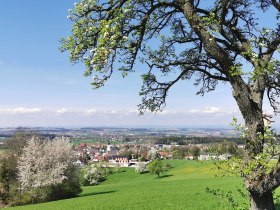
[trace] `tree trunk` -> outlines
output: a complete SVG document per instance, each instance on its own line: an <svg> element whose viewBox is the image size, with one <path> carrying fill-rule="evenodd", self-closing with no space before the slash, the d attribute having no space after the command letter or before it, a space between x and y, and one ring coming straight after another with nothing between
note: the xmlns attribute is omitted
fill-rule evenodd
<svg viewBox="0 0 280 210"><path fill-rule="evenodd" d="M270 191L266 193L265 194L260 196L261 195L255 195L257 194L250 193L250 210L275 210L275 208L273 200L273 195L271 191Z"/></svg>

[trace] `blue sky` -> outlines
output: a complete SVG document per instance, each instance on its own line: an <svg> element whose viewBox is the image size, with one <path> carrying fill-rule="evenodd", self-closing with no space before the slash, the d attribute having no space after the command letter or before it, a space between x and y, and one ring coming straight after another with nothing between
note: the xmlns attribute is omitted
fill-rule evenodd
<svg viewBox="0 0 280 210"><path fill-rule="evenodd" d="M141 67L137 65L136 72L123 79L116 73L106 86L98 90L92 90L90 83L90 78L83 78L83 64L70 65L67 53L60 53L59 48L59 39L70 34L71 22L66 18L68 9L73 7L75 1L69 0L51 0L45 1L25 0L11 0L2 2L0 10L0 94L1 98L0 107L0 127L15 126L71 126L75 127L86 126L156 126L170 127L185 126L191 127L202 126L226 126L231 122L232 116L241 117L236 104L232 97L229 86L219 85L217 90L202 97L195 95L196 90L190 82L182 82L178 84L170 91L165 110L161 113L155 114L148 113L144 116L138 116L137 107L141 100L138 93L142 84L138 73ZM265 111L270 112L270 108L266 106Z"/></svg>

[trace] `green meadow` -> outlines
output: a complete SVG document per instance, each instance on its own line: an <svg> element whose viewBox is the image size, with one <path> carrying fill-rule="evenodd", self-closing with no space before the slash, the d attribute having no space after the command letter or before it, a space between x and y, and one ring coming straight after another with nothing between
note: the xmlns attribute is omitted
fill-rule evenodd
<svg viewBox="0 0 280 210"><path fill-rule="evenodd" d="M224 177L220 178L214 177L214 170L212 162L203 162L180 160L168 160L163 162L172 164L172 168L162 174L161 178L156 178L156 175L144 174L136 174L132 168L127 168L124 172L113 174L107 177L107 180L96 186L88 187L84 187L83 191L79 197L75 198L39 204L16 207L6 209L17 210L67 210L71 209L76 210L153 210L157 209L162 210L204 210L209 209L218 210L233 209L227 200L218 197L206 192L206 188L215 189L220 189L226 192L231 191L235 200L241 203L247 200L238 192L238 188L243 188L241 179L236 177Z"/></svg>

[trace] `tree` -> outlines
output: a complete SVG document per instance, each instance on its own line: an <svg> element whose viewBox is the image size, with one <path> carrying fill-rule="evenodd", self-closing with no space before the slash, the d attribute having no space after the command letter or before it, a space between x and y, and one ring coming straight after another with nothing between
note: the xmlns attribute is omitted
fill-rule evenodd
<svg viewBox="0 0 280 210"><path fill-rule="evenodd" d="M179 81L192 79L200 88L197 94L203 95L209 91L213 91L219 82L229 84L232 89L232 94L240 110L245 122L246 132L246 145L243 165L248 166L264 153L265 137L265 128L263 120L263 101L265 94L275 112L279 111L280 79L280 70L276 52L279 48L280 40L280 27L277 21L280 10L280 2L275 0L216 0L207 2L198 0L147 0L143 1L135 0L110 0L106 1L90 0L83 0L75 5L74 10L69 10L69 18L73 23L72 34L62 40L61 51L70 51L70 61L74 63L79 61L85 64L85 76L93 76L92 85L96 88L102 87L112 74L117 62L121 66L117 69L125 76L134 69L134 65L137 59L147 66L147 73L142 75L143 85L141 90L142 102L139 106L139 110L142 114L147 110L154 112L162 110L165 105L167 94L171 87ZM251 170L251 177L241 173L250 198L251 209L275 209L272 192L280 185L280 161L278 161L270 171L265 171L261 164L257 164L255 170ZM269 27L262 27L258 19L268 15L276 21ZM154 40L158 38L162 41L159 45Z"/></svg>
<svg viewBox="0 0 280 210"><path fill-rule="evenodd" d="M135 166L135 170L136 172L141 174L146 172L147 170L147 163L143 162L138 162Z"/></svg>
<svg viewBox="0 0 280 210"><path fill-rule="evenodd" d="M36 136L35 134L26 132L24 131L18 130L7 142L7 147L14 155L16 159L17 161L17 159L22 153L23 148L25 147L27 142L32 136Z"/></svg>
<svg viewBox="0 0 280 210"><path fill-rule="evenodd" d="M19 187L22 192L30 195L31 202L37 202L51 200L75 195L81 192L79 176L77 174L78 168L74 164L74 154L72 150L72 147L68 140L64 138L51 140L42 140L37 137L33 137L27 141L27 145L23 149L22 155L19 158L17 166L18 172ZM73 190L72 186L76 186Z"/></svg>
<svg viewBox="0 0 280 210"><path fill-rule="evenodd" d="M152 147L149 152L148 157L149 155L149 159L153 161L153 160L157 160L161 158L160 155L156 149Z"/></svg>
<svg viewBox="0 0 280 210"><path fill-rule="evenodd" d="M190 151L192 155L194 158L195 159L197 160L200 155L201 149L199 147L195 146L193 147L192 147Z"/></svg>
<svg viewBox="0 0 280 210"><path fill-rule="evenodd" d="M225 141L223 142L218 144L214 144L210 145L210 147L205 151L209 152L216 153L219 155L225 154L228 153L234 156L240 156L242 154L242 150L238 148L237 144L233 142Z"/></svg>
<svg viewBox="0 0 280 210"><path fill-rule="evenodd" d="M106 174L106 169L100 164L92 164L87 166L83 169L84 173L84 184L85 186L92 185L96 185L98 184L105 178Z"/></svg>
<svg viewBox="0 0 280 210"><path fill-rule="evenodd" d="M180 146L182 147L173 147L171 150L172 154L172 158L175 159L184 159L190 152L189 148L188 147L184 147Z"/></svg>
<svg viewBox="0 0 280 210"><path fill-rule="evenodd" d="M0 202L1 200L4 204L8 204L9 200L12 195L11 190L13 184L15 183L16 179L16 171L17 173L15 161L10 161L15 157L10 153L6 153L2 156L4 157L0 157Z"/></svg>
<svg viewBox="0 0 280 210"><path fill-rule="evenodd" d="M17 163L18 159L22 153L22 150L26 144L27 140L31 138L31 134L18 130L7 142L7 150L0 159L0 200L1 200L6 204L13 202L15 196L13 195L18 192L17 191L18 183L17 176L18 172L17 167Z"/></svg>
<svg viewBox="0 0 280 210"><path fill-rule="evenodd" d="M161 160L155 160L151 162L148 165L148 171L152 174L156 174L158 178L160 177L160 173L164 172L163 171L163 166Z"/></svg>

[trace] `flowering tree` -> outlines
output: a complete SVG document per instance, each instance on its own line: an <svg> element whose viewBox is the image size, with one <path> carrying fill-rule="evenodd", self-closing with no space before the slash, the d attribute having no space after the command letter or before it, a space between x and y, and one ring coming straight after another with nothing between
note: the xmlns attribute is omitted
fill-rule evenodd
<svg viewBox="0 0 280 210"><path fill-rule="evenodd" d="M150 160L155 160L160 159L160 155L156 149L152 147L149 152L148 157L149 155Z"/></svg>
<svg viewBox="0 0 280 210"><path fill-rule="evenodd" d="M154 112L162 110L165 105L167 94L171 87L179 81L192 79L199 88L198 94L203 95L208 92L215 90L216 85L220 82L229 84L232 89L232 94L238 106L245 121L246 131L244 165L249 165L259 156L264 153L264 145L268 142L265 138L265 128L263 120L263 100L266 95L275 112L279 111L280 81L280 63L277 54L280 43L280 26L278 22L280 9L280 2L276 0L216 0L212 1L188 0L112 0L106 1L92 0L83 0L75 4L74 10L69 10L69 18L73 23L72 34L62 40L62 51L69 50L71 62L82 62L86 65L85 76L93 76L92 85L96 88L102 87L116 69L114 64L120 63L118 70L125 76L134 70L134 65L137 59L147 66L147 72L142 75L143 85L141 90L142 102L139 106L140 113L150 110ZM250 198L251 209L275 209L272 192L280 185L280 157L273 169L267 172L261 164L255 166L258 170L249 171L255 175L253 179L242 174ZM273 24L263 27L258 23L261 18L268 15L273 19Z"/></svg>
<svg viewBox="0 0 280 210"><path fill-rule="evenodd" d="M27 145L23 148L23 152L18 161L18 178L20 185L20 189L24 192L35 192L31 195L39 199L45 199L43 198L50 195L44 191L47 187L52 187L57 186L68 180L71 180L75 170L77 170L73 168L74 157L71 145L68 140L64 138L56 139L49 141L45 140L41 140L37 137L32 137L27 143ZM69 168L71 168L71 172L69 172Z"/></svg>
<svg viewBox="0 0 280 210"><path fill-rule="evenodd" d="M141 174L146 172L147 170L147 164L144 162L138 162L135 166L135 170L136 172Z"/></svg>
<svg viewBox="0 0 280 210"><path fill-rule="evenodd" d="M90 164L84 168L84 184L87 185L96 185L105 178L106 174L106 170L102 165L98 164Z"/></svg>

